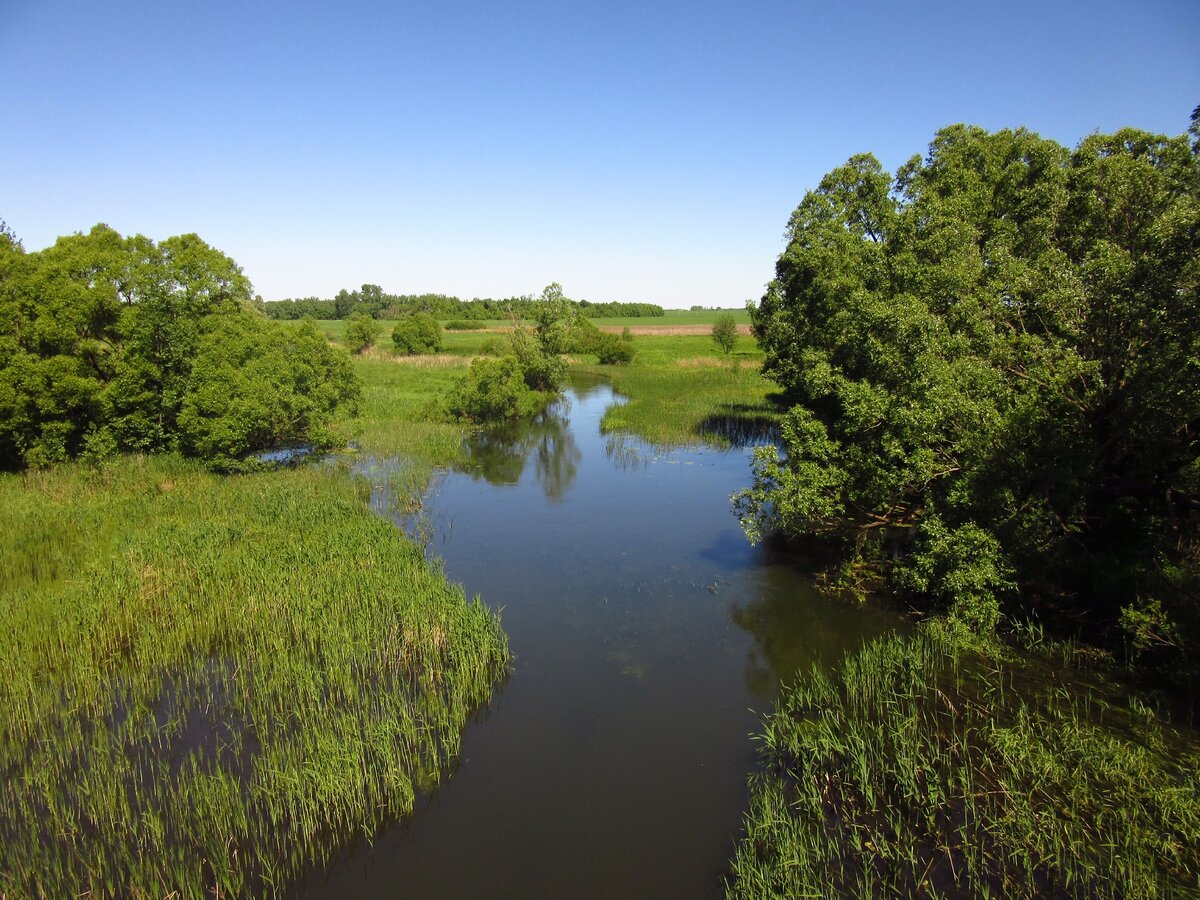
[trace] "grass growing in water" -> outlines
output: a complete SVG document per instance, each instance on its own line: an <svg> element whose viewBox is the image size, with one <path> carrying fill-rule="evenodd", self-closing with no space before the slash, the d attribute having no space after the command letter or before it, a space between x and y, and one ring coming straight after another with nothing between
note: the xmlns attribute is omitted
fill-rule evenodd
<svg viewBox="0 0 1200 900"><path fill-rule="evenodd" d="M1067 670L1049 678L1044 667L973 654L928 628L915 636L886 638L849 657L831 677L816 671L784 694L761 734L764 769L754 780L746 835L736 852L730 898L784 898L849 896L1140 897L1196 896L1200 890L1200 753L1134 700L1124 704Z"/></svg>
<svg viewBox="0 0 1200 900"><path fill-rule="evenodd" d="M674 446L707 442L719 444L769 442L769 433L779 422L779 412L771 397L774 387L760 376L759 368L762 357L751 336L739 336L735 353L729 358L718 358L719 352L709 335L641 336L635 337L636 357L630 366L583 366L583 370L602 374L610 380L615 390L629 398L629 402L608 409L601 425L606 432L631 432L657 445Z"/></svg>
<svg viewBox="0 0 1200 900"><path fill-rule="evenodd" d="M409 812L416 789L431 782L457 752L460 730L507 669L507 646L496 616L449 584L395 527L368 512L361 486L344 472L312 467L237 478L215 477L176 456L123 460L96 470L80 464L0 479L0 612L0 896L162 896L245 895L275 888L357 832L371 833L388 819Z"/></svg>

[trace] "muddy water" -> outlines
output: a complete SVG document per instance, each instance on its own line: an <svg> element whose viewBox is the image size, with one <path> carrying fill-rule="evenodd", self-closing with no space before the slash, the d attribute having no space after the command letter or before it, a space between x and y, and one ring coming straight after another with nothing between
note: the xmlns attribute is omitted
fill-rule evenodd
<svg viewBox="0 0 1200 900"><path fill-rule="evenodd" d="M725 868L738 835L755 748L750 737L782 681L817 662L827 662L896 624L888 615L841 607L818 598L797 561L748 545L730 508L729 495L748 484L750 448L660 451L634 439L601 435L599 419L616 398L606 385L580 385L538 422L512 433L477 437L468 464L440 476L426 501L424 533L448 575L501 612L515 658L514 672L481 719L467 729L457 769L419 805L415 817L345 851L332 866L295 887L297 897L482 898L695 898L722 896ZM386 461L372 467L380 510L387 512Z"/></svg>

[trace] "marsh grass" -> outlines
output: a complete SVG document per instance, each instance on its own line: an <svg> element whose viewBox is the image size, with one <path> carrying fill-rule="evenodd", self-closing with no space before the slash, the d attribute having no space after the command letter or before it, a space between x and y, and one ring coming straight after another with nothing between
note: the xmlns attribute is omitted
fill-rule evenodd
<svg viewBox="0 0 1200 900"><path fill-rule="evenodd" d="M1200 757L1195 738L1178 734L1149 709L1077 663L1087 655L1055 648L1020 657L968 650L933 627L910 637L885 638L846 658L835 673L814 672L784 693L760 735L762 768L752 781L752 799L728 891L730 898L877 896L968 897L1194 897L1200 894Z"/></svg>
<svg viewBox="0 0 1200 900"><path fill-rule="evenodd" d="M391 356L355 358L354 365L364 384L363 408L352 441L363 450L376 455L402 456L412 466L429 470L436 466L446 466L458 460L466 430L462 425L451 421L444 410L444 398L463 375L463 367L456 365L433 365L429 366L397 364Z"/></svg>
<svg viewBox="0 0 1200 900"><path fill-rule="evenodd" d="M601 424L605 433L630 432L660 447L706 443L727 446L770 442L781 414L773 395L773 385L760 376L762 355L750 337L738 337L738 349L729 358L715 359L711 338L701 335L665 336L636 336L636 358L629 366L580 366L577 370L607 377L616 391L627 397L629 402L609 408Z"/></svg>
<svg viewBox="0 0 1200 900"><path fill-rule="evenodd" d="M0 643L0 896L240 896L273 891L354 835L370 833L411 809L415 792L435 781L458 751L460 730L507 669L506 641L496 616L452 586L394 526L369 512L362 483L335 466L309 467L235 478L219 478L176 456L123 459L96 469L82 464L0 478Z"/></svg>

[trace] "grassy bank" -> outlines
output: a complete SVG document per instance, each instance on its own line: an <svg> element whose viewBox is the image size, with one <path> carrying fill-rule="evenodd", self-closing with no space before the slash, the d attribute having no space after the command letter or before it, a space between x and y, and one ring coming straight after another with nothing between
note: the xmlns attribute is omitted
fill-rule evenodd
<svg viewBox="0 0 1200 900"><path fill-rule="evenodd" d="M765 442L778 422L778 408L772 399L773 385L758 374L762 356L752 335L738 335L732 354L721 353L708 334L635 336L636 357L631 365L599 366L593 357L574 360L574 371L606 378L630 401L607 411L602 427L609 432L630 432L662 446L706 442L718 444ZM432 357L397 357L386 339L353 362L365 385L365 406L358 442L366 451L398 454L438 466L452 462L465 429L448 421L436 404L463 374L470 360L500 337L492 332L444 332L442 352ZM341 322L320 322L331 339L337 339ZM693 319L704 314L688 313Z"/></svg>
<svg viewBox="0 0 1200 900"><path fill-rule="evenodd" d="M929 629L912 638L886 638L847 658L834 674L814 673L785 693L761 734L763 768L752 784L753 797L728 894L732 899L858 896L992 897L1194 897L1200 893L1200 745L1166 726L1154 712L1077 664L1089 655L1066 648L1035 650L1021 661L967 651Z"/></svg>
<svg viewBox="0 0 1200 900"><path fill-rule="evenodd" d="M362 485L340 469L317 467L221 479L176 456L0 476L0 643L0 896L164 896L243 895L279 884L347 839L410 810L416 788L434 779L457 750L460 730L506 670L506 642L496 617L446 581L395 527L367 511Z"/></svg>
<svg viewBox="0 0 1200 900"><path fill-rule="evenodd" d="M581 370L602 374L610 379L615 390L629 398L628 403L609 409L601 423L605 431L633 433L659 445L679 445L703 442L720 444L765 442L778 420L778 410L771 398L773 386L761 377L759 371L762 355L751 336L739 335L733 353L722 355L708 335L665 336L638 336L635 340L637 356L630 366L581 366Z"/></svg>
<svg viewBox="0 0 1200 900"><path fill-rule="evenodd" d="M397 357L387 348L369 350L365 355L353 357L353 364L364 385L363 408L357 424L355 443L363 450L378 454L401 455L417 464L445 465L457 459L465 427L448 420L438 401L465 375L467 359L453 355Z"/></svg>

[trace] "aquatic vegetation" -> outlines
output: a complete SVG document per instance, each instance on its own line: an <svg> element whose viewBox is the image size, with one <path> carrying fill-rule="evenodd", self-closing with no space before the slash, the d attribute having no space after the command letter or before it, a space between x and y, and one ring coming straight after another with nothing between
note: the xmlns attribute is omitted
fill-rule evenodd
<svg viewBox="0 0 1200 900"><path fill-rule="evenodd" d="M661 446L676 446L706 442L724 446L768 441L779 419L777 408L770 395L770 385L761 378L754 366L696 366L685 361L695 359L687 344L679 352L689 354L665 362L653 362L658 342L682 339L644 338L639 341L639 357L633 364L606 371L615 389L629 398L629 402L609 408L602 425L606 432L630 432Z"/></svg>
<svg viewBox="0 0 1200 900"><path fill-rule="evenodd" d="M1067 647L1056 662L1051 651L1018 660L968 649L936 628L924 628L916 636L884 638L851 655L832 674L816 671L785 692L761 733L763 769L752 779L752 799L727 895L734 899L856 896L1143 897L1194 896L1200 889L1200 752L1195 739L1176 734L1154 711L1073 664L1077 653Z"/></svg>
<svg viewBox="0 0 1200 900"><path fill-rule="evenodd" d="M369 512L361 485L343 469L309 467L236 478L219 478L176 456L126 459L98 467L70 465L0 479L0 642L0 896L234 896L272 891L349 839L410 811L416 791L433 783L458 750L459 732L507 670L507 644L496 616L452 586L394 526Z"/></svg>

